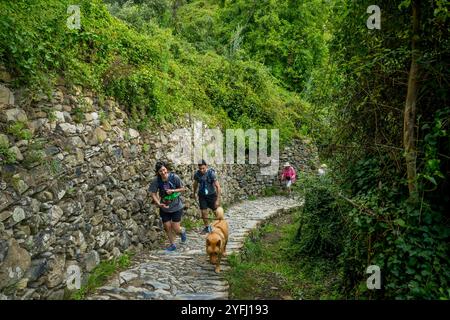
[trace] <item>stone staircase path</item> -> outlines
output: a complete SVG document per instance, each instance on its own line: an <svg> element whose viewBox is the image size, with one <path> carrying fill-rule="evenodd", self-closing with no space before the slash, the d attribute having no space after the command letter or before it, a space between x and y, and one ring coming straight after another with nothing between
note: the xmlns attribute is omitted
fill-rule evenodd
<svg viewBox="0 0 450 320"><path fill-rule="evenodd" d="M214 270L214 266L209 263L205 250L205 241L206 235L201 235L199 230L192 230L187 232L187 242L181 245L179 236L177 239L177 251L167 253L162 249L140 254L134 257L133 267L121 272L104 286L97 289L95 293L86 298L90 300L139 300L143 299L160 300L193 300L228 299L229 286L222 273L216 274ZM303 200L276 196L243 201L232 206L226 210L225 217L229 224L229 239L227 247L227 255L236 252L241 248L248 233L262 222L270 217L292 209L298 208L303 204ZM229 270L226 256L221 263L222 271Z"/></svg>

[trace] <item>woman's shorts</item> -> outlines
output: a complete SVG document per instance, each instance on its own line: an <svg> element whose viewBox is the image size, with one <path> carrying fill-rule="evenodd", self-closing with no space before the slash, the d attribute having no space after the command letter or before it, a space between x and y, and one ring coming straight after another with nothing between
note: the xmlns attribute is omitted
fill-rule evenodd
<svg viewBox="0 0 450 320"><path fill-rule="evenodd" d="M163 212L160 208L160 216L162 220L163 223L170 221L175 222L180 222L183 214L183 209L181 209L178 211L170 213L166 212Z"/></svg>

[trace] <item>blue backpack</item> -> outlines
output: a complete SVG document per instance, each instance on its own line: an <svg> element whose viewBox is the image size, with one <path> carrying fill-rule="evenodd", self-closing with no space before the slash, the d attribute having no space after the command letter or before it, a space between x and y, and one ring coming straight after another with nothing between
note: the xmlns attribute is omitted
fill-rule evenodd
<svg viewBox="0 0 450 320"><path fill-rule="evenodd" d="M215 170L212 168L208 168L207 172L206 173L206 179L200 179L200 182L199 191L201 190L205 190L206 188L206 183L211 184L214 182L213 175L214 173L215 175Z"/></svg>

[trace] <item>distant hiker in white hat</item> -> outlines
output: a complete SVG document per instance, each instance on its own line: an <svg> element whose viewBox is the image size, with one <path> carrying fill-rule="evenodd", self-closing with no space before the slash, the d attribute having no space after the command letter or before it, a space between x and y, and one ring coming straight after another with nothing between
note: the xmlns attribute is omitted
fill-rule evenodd
<svg viewBox="0 0 450 320"><path fill-rule="evenodd" d="M322 164L318 170L319 177L320 176L321 176L325 175L327 167L327 165L326 164Z"/></svg>
<svg viewBox="0 0 450 320"><path fill-rule="evenodd" d="M291 186L296 180L296 172L294 168L288 163L290 162L286 162L283 166L283 167L281 175L281 182L283 185L287 190L290 195L291 192Z"/></svg>

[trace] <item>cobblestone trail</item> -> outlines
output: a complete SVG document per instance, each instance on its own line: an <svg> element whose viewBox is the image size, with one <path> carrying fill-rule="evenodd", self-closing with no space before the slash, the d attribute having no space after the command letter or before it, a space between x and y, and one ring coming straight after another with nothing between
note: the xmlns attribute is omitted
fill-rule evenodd
<svg viewBox="0 0 450 320"><path fill-rule="evenodd" d="M199 230L191 230L187 235L187 242L181 245L179 236L177 239L177 251L168 253L163 250L151 251L145 254L141 254L134 259L134 266L127 270L120 273L106 285L100 288L92 295L88 299L108 300L113 299L125 300L129 299L176 300L228 299L228 292L229 286L222 273L216 274L214 270L214 266L209 263L205 250L205 241L206 235L201 235ZM297 208L302 205L302 200L275 196L252 200L247 200L236 204L226 210L225 217L229 224L230 233L227 248L227 255L236 252L243 246L246 235L266 219L287 210ZM224 257L221 264L223 271L229 270L226 257Z"/></svg>

